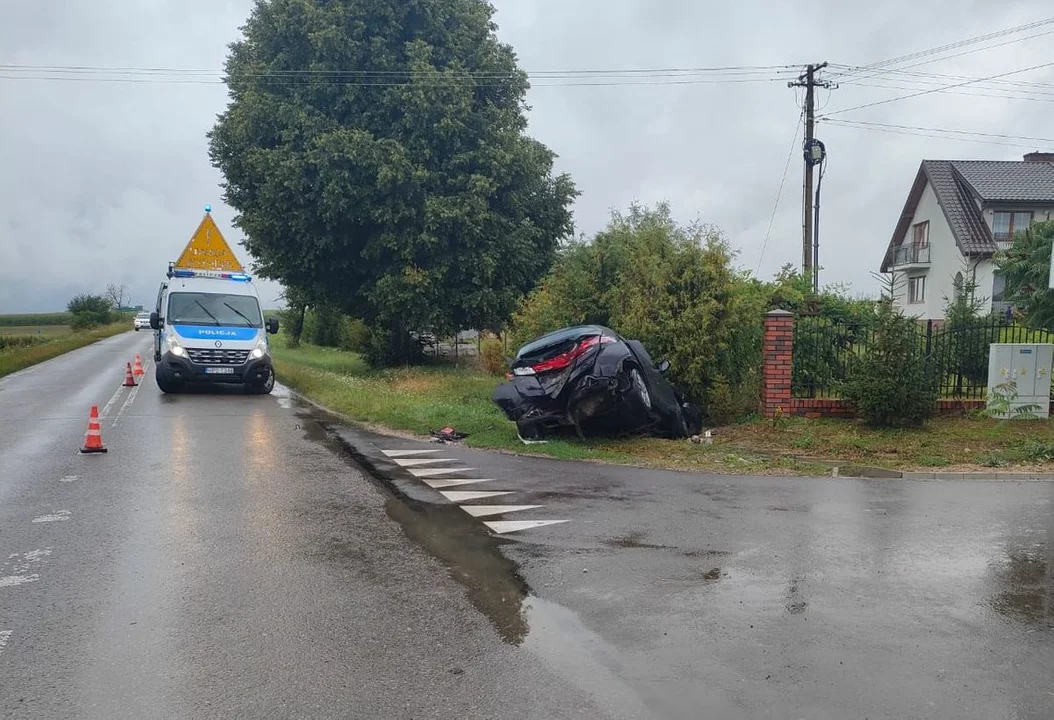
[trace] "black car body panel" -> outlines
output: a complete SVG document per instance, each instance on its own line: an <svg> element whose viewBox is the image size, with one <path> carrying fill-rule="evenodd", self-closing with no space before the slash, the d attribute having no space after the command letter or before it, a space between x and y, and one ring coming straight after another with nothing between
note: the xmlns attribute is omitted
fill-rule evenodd
<svg viewBox="0 0 1054 720"><path fill-rule="evenodd" d="M701 426L701 412L667 381L639 341L625 339L609 328L597 325L566 328L543 336L522 347L513 360L509 381L495 389L492 399L516 425L522 439L539 439L573 429L579 436L596 435L608 436L641 433L680 438L698 432Z"/></svg>

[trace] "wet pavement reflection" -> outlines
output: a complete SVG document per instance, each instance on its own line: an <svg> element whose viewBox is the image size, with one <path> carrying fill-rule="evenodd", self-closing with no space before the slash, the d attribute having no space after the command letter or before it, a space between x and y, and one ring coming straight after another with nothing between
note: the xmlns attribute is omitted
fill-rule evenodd
<svg viewBox="0 0 1054 720"><path fill-rule="evenodd" d="M573 471L555 461L443 449L487 477L503 478L518 502L543 504L573 521L501 539L434 492L395 477L356 445L370 442L323 417L318 431L336 450L368 468L389 497L387 511L409 537L446 567L505 641L541 657L582 688L606 693L642 717L760 717L1054 717L1054 549L1053 485L1033 483L932 483L838 479L706 477L619 467L573 465Z"/></svg>

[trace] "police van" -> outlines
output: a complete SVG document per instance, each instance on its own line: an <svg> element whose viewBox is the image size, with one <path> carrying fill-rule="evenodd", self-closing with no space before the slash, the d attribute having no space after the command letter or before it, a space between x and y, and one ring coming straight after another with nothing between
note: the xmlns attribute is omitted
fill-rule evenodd
<svg viewBox="0 0 1054 720"><path fill-rule="evenodd" d="M166 393L178 392L189 383L239 383L255 393L270 394L276 382L267 335L277 333L280 326L276 318L264 319L258 294L250 276L237 264L237 271L189 267L185 265L219 265L217 261L205 262L194 253L207 246L197 238L207 222L214 229L218 240L209 231L201 236L214 246L222 242L222 248L216 252L236 264L233 254L207 215L179 261L170 264L166 279L159 288L156 306L150 317L150 325L154 332L155 379L160 390Z"/></svg>

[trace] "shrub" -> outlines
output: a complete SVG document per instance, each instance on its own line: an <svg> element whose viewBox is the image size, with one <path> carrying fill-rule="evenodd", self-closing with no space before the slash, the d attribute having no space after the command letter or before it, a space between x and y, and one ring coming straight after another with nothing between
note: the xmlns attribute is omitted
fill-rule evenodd
<svg viewBox="0 0 1054 720"><path fill-rule="evenodd" d="M655 361L670 360L670 379L705 407L707 414L731 418L756 409L761 347L763 314L769 299L766 286L733 269L734 254L717 229L701 224L682 226L674 221L665 203L652 210L634 205L627 215L615 214L608 226L589 243L577 242L565 247L554 269L522 305L513 322L511 340L514 347L542 333L568 325L591 322L609 326L626 336L641 340Z"/></svg>
<svg viewBox="0 0 1054 720"><path fill-rule="evenodd" d="M304 327L306 311L305 306L291 306L279 311L279 318L282 332L288 339L288 347L295 348L300 345Z"/></svg>
<svg viewBox="0 0 1054 720"><path fill-rule="evenodd" d="M72 315L71 327L76 330L88 329L109 323L113 320L112 313L112 306L109 300L102 295L82 294L74 297L67 303L67 309Z"/></svg>
<svg viewBox="0 0 1054 720"><path fill-rule="evenodd" d="M344 318L342 322L340 335L339 346L341 349L362 354L366 352L369 344L369 329L365 322L360 319L352 318Z"/></svg>
<svg viewBox="0 0 1054 720"><path fill-rule="evenodd" d="M502 343L497 338L486 338L481 345L480 361L485 372L494 375L501 375L505 373L507 369L507 364Z"/></svg>
<svg viewBox="0 0 1054 720"><path fill-rule="evenodd" d="M889 301L880 303L877 315L874 337L855 366L852 376L843 386L843 396L870 425L880 427L919 426L935 414L937 397L914 318L907 317L893 307Z"/></svg>

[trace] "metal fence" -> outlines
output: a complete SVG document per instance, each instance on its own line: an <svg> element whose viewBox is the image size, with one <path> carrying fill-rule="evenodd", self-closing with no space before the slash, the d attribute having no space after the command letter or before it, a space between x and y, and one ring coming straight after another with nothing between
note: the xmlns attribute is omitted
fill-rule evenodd
<svg viewBox="0 0 1054 720"><path fill-rule="evenodd" d="M1021 327L1000 316L990 316L962 324L950 325L935 321L920 322L917 326L918 348L918 361L926 364L940 397L948 399L984 399L987 387L989 347L991 343L1054 343L1054 333ZM823 318L805 316L797 319L795 327L792 378L792 394L798 398L838 398L840 385L850 379L856 364L874 338L873 329L861 323L832 322Z"/></svg>

